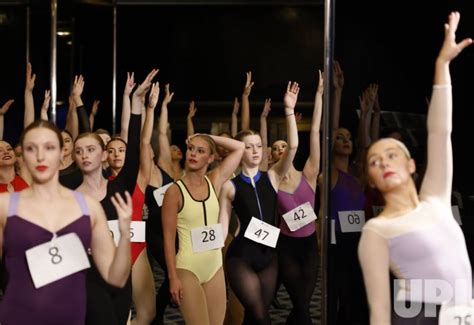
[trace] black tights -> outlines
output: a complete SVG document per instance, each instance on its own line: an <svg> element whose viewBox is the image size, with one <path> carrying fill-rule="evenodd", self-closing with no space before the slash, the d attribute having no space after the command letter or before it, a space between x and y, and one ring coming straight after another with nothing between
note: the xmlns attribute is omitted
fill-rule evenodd
<svg viewBox="0 0 474 325"><path fill-rule="evenodd" d="M279 239L278 248L279 276L289 294L293 307L286 321L286 324L312 324L311 316L309 311L311 299L316 285L317 277L319 270L319 260L316 234L307 237L297 238L280 235Z"/></svg>
<svg viewBox="0 0 474 325"><path fill-rule="evenodd" d="M264 268L255 270L251 265L241 258L233 257L228 256L226 260L226 268L227 278L233 290L245 309L245 315L243 324L263 324L261 325L271 324L269 312L269 308L273 298L277 281L278 269L277 259L275 254Z"/></svg>

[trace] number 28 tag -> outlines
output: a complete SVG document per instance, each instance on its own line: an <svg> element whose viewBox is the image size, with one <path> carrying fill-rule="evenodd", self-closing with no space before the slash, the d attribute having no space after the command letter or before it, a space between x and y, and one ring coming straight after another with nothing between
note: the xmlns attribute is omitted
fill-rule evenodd
<svg viewBox="0 0 474 325"><path fill-rule="evenodd" d="M365 223L365 212L361 210L359 211L339 211L338 213L341 227L341 231L345 233L350 232L361 232L362 228Z"/></svg>
<svg viewBox="0 0 474 325"><path fill-rule="evenodd" d="M447 304L443 304L440 310L439 319L439 325L470 325L474 324L474 305L472 301L471 304L461 305Z"/></svg>
<svg viewBox="0 0 474 325"><path fill-rule="evenodd" d="M303 227L317 219L316 215L310 203L306 202L302 204L295 208L282 215L288 226L291 231L295 231Z"/></svg>
<svg viewBox="0 0 474 325"><path fill-rule="evenodd" d="M61 279L65 277L91 267L87 255L87 254L81 241L76 233L71 233L55 238L51 241L38 245L25 251L26 258L28 266L35 288L39 288Z"/></svg>
<svg viewBox="0 0 474 325"><path fill-rule="evenodd" d="M220 248L224 246L224 243L221 224L215 224L207 226L195 228L191 230L192 247L194 253L207 251Z"/></svg>
<svg viewBox="0 0 474 325"><path fill-rule="evenodd" d="M246 229L244 236L249 239L255 242L271 247L275 248L276 246L280 231L280 229L275 227L256 218L253 216L250 222Z"/></svg>

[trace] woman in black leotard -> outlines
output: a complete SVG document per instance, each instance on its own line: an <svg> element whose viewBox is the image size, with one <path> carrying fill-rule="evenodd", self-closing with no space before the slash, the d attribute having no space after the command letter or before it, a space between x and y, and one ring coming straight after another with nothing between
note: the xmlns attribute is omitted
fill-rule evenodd
<svg viewBox="0 0 474 325"><path fill-rule="evenodd" d="M245 315L244 324L270 324L269 307L274 295L276 285L278 269L276 251L266 243L262 243L259 239L266 239L265 230L253 230L254 240L247 238L247 234L250 230L249 226L256 217L256 225L260 227L263 222L270 226L267 230L271 231L271 226L276 226L276 192L282 179L287 172L291 165L297 149L298 143L297 131L294 110L299 90L298 84L289 82L284 99L285 114L287 123L288 149L282 159L267 172L259 171L259 165L263 156L261 137L256 133L249 130L241 132L235 137L245 143L245 152L241 163L242 167L242 172L232 180L226 182L219 198L220 204L220 216L219 220L224 229L224 239L227 235L230 216L233 207L238 216L240 223L240 232L230 245L227 252L225 265L227 277L233 290L245 309Z"/></svg>

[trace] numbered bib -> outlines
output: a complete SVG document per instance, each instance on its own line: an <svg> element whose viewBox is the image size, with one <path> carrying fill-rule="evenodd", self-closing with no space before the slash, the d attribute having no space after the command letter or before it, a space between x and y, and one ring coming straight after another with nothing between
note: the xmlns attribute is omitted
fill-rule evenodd
<svg viewBox="0 0 474 325"><path fill-rule="evenodd" d="M338 212L341 227L341 231L345 233L350 232L361 232L362 228L365 223L365 212L361 210L357 211L342 211Z"/></svg>
<svg viewBox="0 0 474 325"><path fill-rule="evenodd" d="M451 206L452 212L455 219L459 225L463 225L462 224L460 213L459 206L455 205L456 206ZM473 323L474 325L474 320Z"/></svg>
<svg viewBox="0 0 474 325"><path fill-rule="evenodd" d="M39 288L90 267L90 264L86 252L80 239L76 233L71 233L55 238L51 241L36 246L25 251L28 266L35 288Z"/></svg>
<svg viewBox="0 0 474 325"><path fill-rule="evenodd" d="M146 242L145 232L146 234L146 223L143 221L132 221L130 227L130 242ZM109 220L108 223L109 229L116 246L117 246L121 236L119 228L118 220Z"/></svg>
<svg viewBox="0 0 474 325"><path fill-rule="evenodd" d="M316 220L317 217L310 203L306 201L305 203L293 209L282 215L290 230L295 231L299 229Z"/></svg>
<svg viewBox="0 0 474 325"><path fill-rule="evenodd" d="M469 325L474 324L474 304L472 301L471 304L462 305L444 304L441 307L439 316L439 320L438 325Z"/></svg>
<svg viewBox="0 0 474 325"><path fill-rule="evenodd" d="M159 207L161 207L163 202L164 196L167 190L173 183L169 183L169 184L162 186L159 188L153 191L153 194L156 202Z"/></svg>
<svg viewBox="0 0 474 325"><path fill-rule="evenodd" d="M372 206L372 209L374 217L378 216L383 210L384 208L384 206L374 206L376 205Z"/></svg>
<svg viewBox="0 0 474 325"><path fill-rule="evenodd" d="M191 229L192 248L194 253L207 251L220 248L224 246L224 243L221 224L215 224L207 226Z"/></svg>
<svg viewBox="0 0 474 325"><path fill-rule="evenodd" d="M244 236L249 239L255 242L271 247L275 248L279 235L281 229L277 228L254 217L253 216L245 232Z"/></svg>

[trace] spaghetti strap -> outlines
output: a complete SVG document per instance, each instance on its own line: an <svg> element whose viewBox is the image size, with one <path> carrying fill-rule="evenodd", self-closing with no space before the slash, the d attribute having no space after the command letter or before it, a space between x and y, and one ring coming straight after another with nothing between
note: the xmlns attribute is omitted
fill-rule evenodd
<svg viewBox="0 0 474 325"><path fill-rule="evenodd" d="M16 214L16 213L19 197L20 192L13 192L12 194L11 192L10 198L8 210L7 218L11 216L17 215Z"/></svg>
<svg viewBox="0 0 474 325"><path fill-rule="evenodd" d="M90 215L89 212L88 206L87 206L85 198L83 194L77 191L75 191L73 192L76 199L79 204L83 215Z"/></svg>

